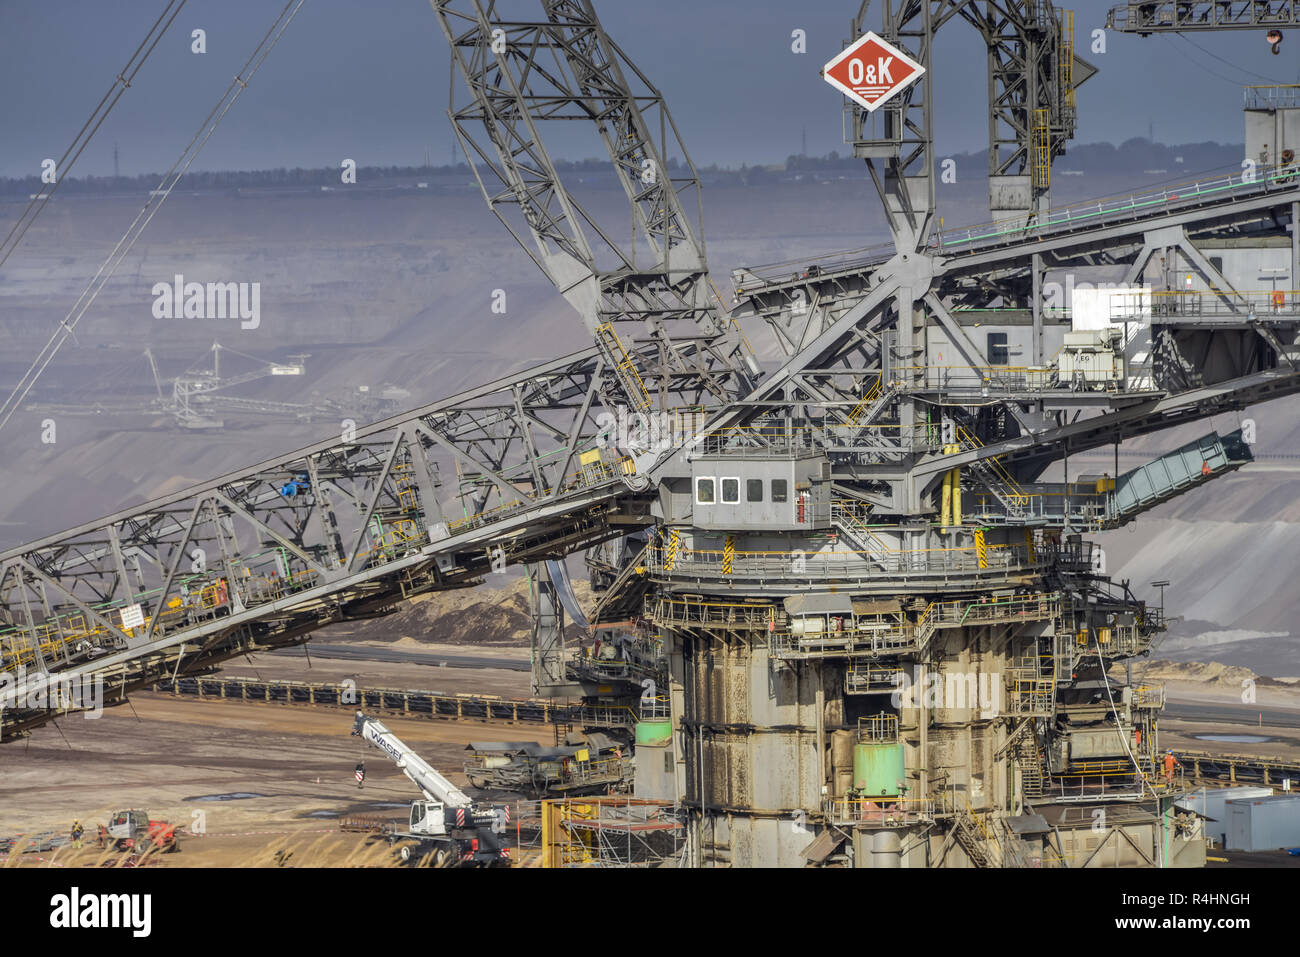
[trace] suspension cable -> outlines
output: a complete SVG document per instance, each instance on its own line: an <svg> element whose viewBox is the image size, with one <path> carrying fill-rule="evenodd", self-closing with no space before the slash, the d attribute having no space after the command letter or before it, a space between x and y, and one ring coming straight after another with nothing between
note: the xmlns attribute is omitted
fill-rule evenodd
<svg viewBox="0 0 1300 957"><path fill-rule="evenodd" d="M1092 635L1098 656L1098 661L1111 710L1111 714L1115 718L1116 728L1129 759L1137 773L1141 789L1140 794L1144 796L1149 786L1154 794L1154 788L1149 785L1140 763L1129 745L1123 725L1116 707L1108 673L1108 669L1096 630L1092 628Z"/></svg>
<svg viewBox="0 0 1300 957"><path fill-rule="evenodd" d="M0 408L0 431L7 424L66 339L71 335L99 292L112 276L179 180L189 168L217 127L245 89L306 0L288 0L269 30L181 154L146 200L140 211L68 313Z"/></svg>
<svg viewBox="0 0 1300 957"><path fill-rule="evenodd" d="M59 186L68 175L76 161L131 83L185 4L186 0L169 0L168 4L99 102L72 142L55 164L56 178L47 190L42 186L0 244L0 267L2 267Z"/></svg>

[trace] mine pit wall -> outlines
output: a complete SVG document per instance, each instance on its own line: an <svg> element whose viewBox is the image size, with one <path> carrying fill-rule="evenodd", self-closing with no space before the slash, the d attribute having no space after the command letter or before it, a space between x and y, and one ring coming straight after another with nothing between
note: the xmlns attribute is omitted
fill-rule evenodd
<svg viewBox="0 0 1300 957"><path fill-rule="evenodd" d="M892 710L890 694L845 694L845 660L781 661L770 656L765 634L720 631L709 637L668 632L673 734L657 743L637 743L636 796L679 801L691 814L689 863L700 866L805 867L804 851L826 827L827 798L842 798L853 784L857 718ZM907 800L933 799L936 810L957 805L978 812L1014 810L1020 796L1013 749L997 754L1020 718L1010 713L1011 669L1030 638L1019 635L1027 626L990 625L938 631L930 650L933 687L946 689L937 703L956 707L930 707L926 680L899 696L899 728ZM854 865L865 867L935 867L948 829L943 820L882 827L839 825L852 839ZM963 849L949 842L941 866L970 866ZM912 677L915 661L898 661ZM832 858L847 862L843 845Z"/></svg>

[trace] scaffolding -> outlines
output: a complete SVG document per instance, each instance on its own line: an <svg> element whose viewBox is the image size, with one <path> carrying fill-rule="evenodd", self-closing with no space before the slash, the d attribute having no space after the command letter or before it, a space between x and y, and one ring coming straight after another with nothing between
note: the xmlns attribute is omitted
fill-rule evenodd
<svg viewBox="0 0 1300 957"><path fill-rule="evenodd" d="M541 802L542 836L542 866L550 868L573 867L681 867L685 844L685 825L680 809L670 802L644 800L620 796L577 799L548 800Z"/></svg>

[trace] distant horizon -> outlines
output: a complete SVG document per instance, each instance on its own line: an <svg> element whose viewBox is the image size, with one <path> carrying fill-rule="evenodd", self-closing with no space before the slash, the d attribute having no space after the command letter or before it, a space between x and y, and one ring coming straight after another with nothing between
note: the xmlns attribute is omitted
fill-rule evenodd
<svg viewBox="0 0 1300 957"><path fill-rule="evenodd" d="M1167 151L1202 149L1244 150L1244 142L1223 142L1216 140L1176 143L1149 140L1145 137L1130 137L1118 143L1107 140L1073 144L1053 164L1056 169L1068 168L1071 157L1079 153L1108 147L1118 152L1125 148L1143 146ZM791 154L779 162L732 165L714 163L695 167L699 173L739 173L756 169L778 170L788 168L792 160L855 166L864 162L833 148L822 154ZM320 174L333 176L339 173L339 167L298 165L242 168L197 168L185 173L186 177L268 176L278 174ZM413 175L417 173L471 173L463 159L453 164L402 164L398 163L357 165L357 172L385 175ZM110 182L162 178L162 171L140 173L70 175L63 180L61 185L78 183L99 185ZM580 158L554 158L560 172L579 168L600 169L613 167L608 157L591 156ZM27 188L40 185L40 175L0 176L0 184ZM936 153L936 161L947 158L987 157L987 148L964 151ZM675 159L670 162L670 169L678 166Z"/></svg>
<svg viewBox="0 0 1300 957"><path fill-rule="evenodd" d="M373 168L375 156L392 165L443 165L460 156L447 114L451 58L446 40L428 5L402 0L316 0L306 5L205 147L195 169L255 170L336 164L346 157ZM776 164L790 154L824 155L843 146L843 97L820 77L820 66L841 50L859 0L791 6L774 0L660 0L652 17L639 5L600 0L596 6L611 37L662 93L691 155L702 169ZM1254 31L1142 38L1105 30L1106 3L1076 11L1076 51L1100 71L1078 88L1077 142L1125 142L1138 135L1159 143L1244 137L1242 87L1300 80L1294 56L1273 57ZM39 172L43 159L60 156L157 16L153 5L64 0L55 15L41 0L6 0L0 13L0 81L7 92L4 138L0 139L0 174L15 178ZM189 3L71 171L78 175L139 175L170 166L267 28L272 12L256 0ZM954 17L933 42L933 121L937 155L969 155L984 149L988 139L987 47L976 29ZM543 135L553 155L579 155L598 147L568 128L548 128ZM207 31L203 54L193 51L191 33Z"/></svg>

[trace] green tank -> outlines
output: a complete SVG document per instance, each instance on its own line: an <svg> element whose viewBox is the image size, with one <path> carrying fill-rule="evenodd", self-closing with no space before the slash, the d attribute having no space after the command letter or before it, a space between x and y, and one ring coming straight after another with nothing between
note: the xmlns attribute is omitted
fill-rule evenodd
<svg viewBox="0 0 1300 957"><path fill-rule="evenodd" d="M896 796L900 793L900 782L904 780L904 756L901 742L887 743L859 743L854 746L853 759L853 789L865 797Z"/></svg>
<svg viewBox="0 0 1300 957"><path fill-rule="evenodd" d="M639 721L635 727L635 744L640 745L661 745L671 739L672 733L672 723L670 719L660 721Z"/></svg>

